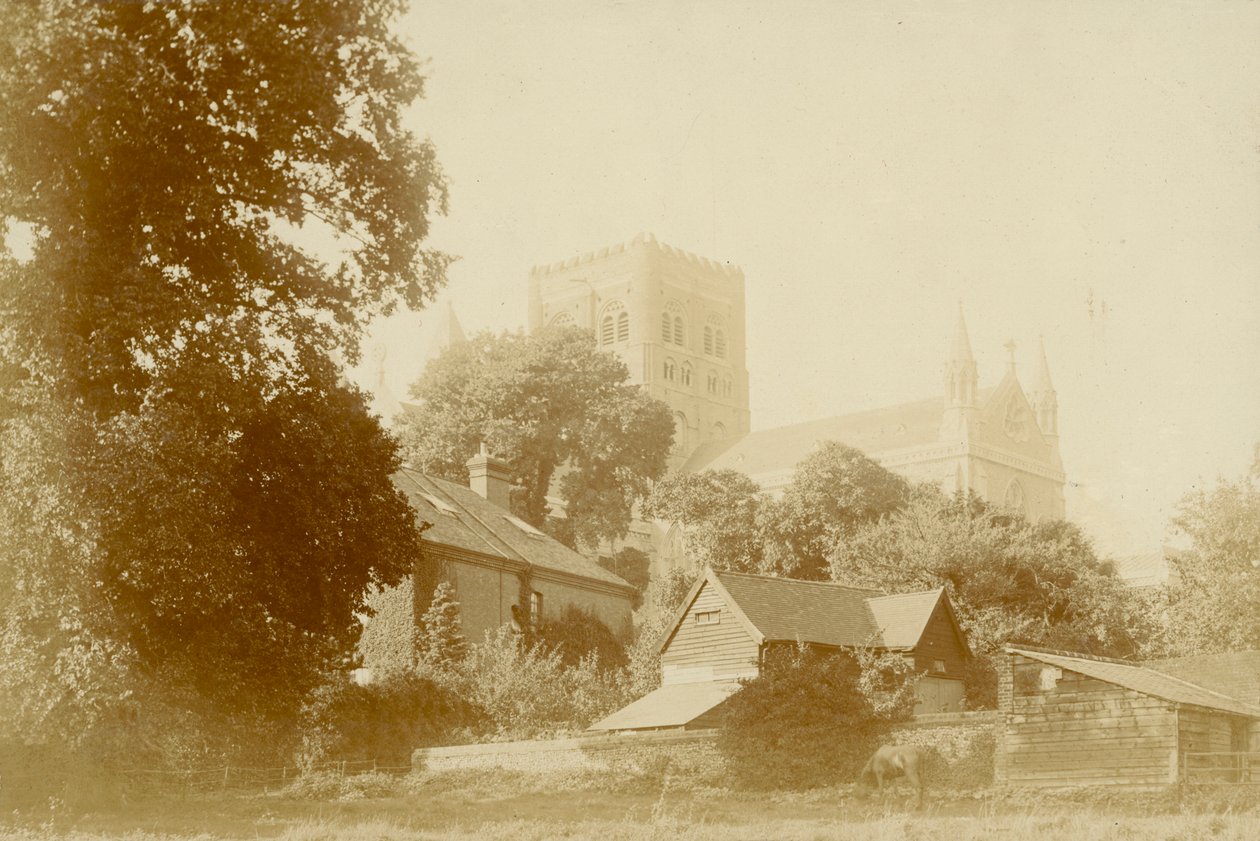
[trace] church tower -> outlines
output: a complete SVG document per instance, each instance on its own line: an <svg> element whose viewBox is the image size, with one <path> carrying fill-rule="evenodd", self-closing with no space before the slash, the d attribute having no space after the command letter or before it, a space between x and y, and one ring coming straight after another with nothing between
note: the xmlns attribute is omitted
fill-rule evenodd
<svg viewBox="0 0 1260 841"><path fill-rule="evenodd" d="M593 330L598 346L617 354L628 366L632 380L669 405L675 417L675 449L670 460L671 467L677 466L700 445L749 432L748 379L745 356L745 301L743 272L736 267L697 256L658 242L652 234L640 234L634 240L531 270L529 281L529 331L545 326L571 324Z"/></svg>
<svg viewBox="0 0 1260 841"><path fill-rule="evenodd" d="M945 398L941 429L941 440L966 440L969 428L974 421L977 405L978 376L976 362L973 356L961 303L958 307L957 319L950 353L944 368L944 382Z"/></svg>

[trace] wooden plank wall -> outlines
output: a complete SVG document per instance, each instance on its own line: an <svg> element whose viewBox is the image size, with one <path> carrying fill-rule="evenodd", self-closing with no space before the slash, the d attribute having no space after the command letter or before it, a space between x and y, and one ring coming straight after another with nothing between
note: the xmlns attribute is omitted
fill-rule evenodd
<svg viewBox="0 0 1260 841"><path fill-rule="evenodd" d="M914 652L915 668L933 673L933 664L938 659L944 661L946 669L943 676L960 679L964 676L966 660L962 641L949 618L947 609L943 603L938 603L925 628L919 643Z"/></svg>
<svg viewBox="0 0 1260 841"><path fill-rule="evenodd" d="M1168 702L1064 670L1053 688L1042 689L1041 676L1045 664L1015 656L1011 712L1007 715L1003 737L1006 753L1007 782L1012 785L1047 786L1099 783L1135 785L1155 785L1173 782L1178 735L1177 712Z"/></svg>
<svg viewBox="0 0 1260 841"><path fill-rule="evenodd" d="M758 665L758 645L711 585L706 582L662 656L663 684L672 684L756 676ZM719 611L719 621L715 624L696 624L695 613Z"/></svg>

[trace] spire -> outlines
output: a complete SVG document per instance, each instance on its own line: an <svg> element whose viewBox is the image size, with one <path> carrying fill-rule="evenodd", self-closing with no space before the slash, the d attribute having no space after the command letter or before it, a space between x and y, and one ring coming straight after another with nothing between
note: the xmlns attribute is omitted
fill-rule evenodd
<svg viewBox="0 0 1260 841"><path fill-rule="evenodd" d="M430 323L431 332L424 359L426 364L437 357L449 347L465 343L467 339L456 315L452 304L448 298L444 306L434 308L435 316Z"/></svg>
<svg viewBox="0 0 1260 841"><path fill-rule="evenodd" d="M971 349L961 301L958 303L956 327L949 360L953 362L975 362Z"/></svg>
<svg viewBox="0 0 1260 841"><path fill-rule="evenodd" d="M1054 392L1054 387L1051 378L1045 350L1044 337L1039 337L1039 362L1037 378L1035 388L1035 393L1047 393Z"/></svg>
<svg viewBox="0 0 1260 841"><path fill-rule="evenodd" d="M1013 338L1011 338L1002 346L1008 351L1008 360L1007 367L1009 372L1014 373L1016 368L1015 353L1017 345Z"/></svg>

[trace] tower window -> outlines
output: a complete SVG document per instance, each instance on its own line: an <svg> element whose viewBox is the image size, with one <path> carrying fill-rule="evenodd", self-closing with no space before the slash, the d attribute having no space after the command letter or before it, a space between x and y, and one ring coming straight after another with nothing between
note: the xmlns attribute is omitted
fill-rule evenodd
<svg viewBox="0 0 1260 841"><path fill-rule="evenodd" d="M704 329L703 338L703 349L705 354L709 355L713 355L713 327L706 325Z"/></svg>
<svg viewBox="0 0 1260 841"><path fill-rule="evenodd" d="M672 321L669 313L662 314L662 342L669 343L672 339Z"/></svg>
<svg viewBox="0 0 1260 841"><path fill-rule="evenodd" d="M707 380L707 389L709 393L716 394L718 390L718 375L714 372L710 371Z"/></svg>
<svg viewBox="0 0 1260 841"><path fill-rule="evenodd" d="M729 378L723 381L722 386L722 395L726 397L732 396L733 391L732 382Z"/></svg>
<svg viewBox="0 0 1260 841"><path fill-rule="evenodd" d="M685 363L681 366L680 375L680 380L682 385L689 386L692 384L692 369L690 364Z"/></svg>
<svg viewBox="0 0 1260 841"><path fill-rule="evenodd" d="M608 345L613 343L615 335L613 315L609 314L602 319L601 326L600 341L601 345Z"/></svg>
<svg viewBox="0 0 1260 841"><path fill-rule="evenodd" d="M673 334L674 343L679 346L684 346L684 334L683 319L679 316L675 316L673 323Z"/></svg>
<svg viewBox="0 0 1260 841"><path fill-rule="evenodd" d="M621 302L612 302L605 309L605 313L600 320L599 341L601 346L611 345L615 342L624 342L629 340L629 317Z"/></svg>
<svg viewBox="0 0 1260 841"><path fill-rule="evenodd" d="M666 359L663 368L663 374L665 378L670 381L674 381L676 376L676 367L675 362L671 359Z"/></svg>
<svg viewBox="0 0 1260 841"><path fill-rule="evenodd" d="M715 350L717 358L725 358L726 354L726 342L724 332L719 328L715 333Z"/></svg>
<svg viewBox="0 0 1260 841"><path fill-rule="evenodd" d="M629 339L629 320L628 313L623 310L619 315L617 319L616 337L618 342L627 342Z"/></svg>

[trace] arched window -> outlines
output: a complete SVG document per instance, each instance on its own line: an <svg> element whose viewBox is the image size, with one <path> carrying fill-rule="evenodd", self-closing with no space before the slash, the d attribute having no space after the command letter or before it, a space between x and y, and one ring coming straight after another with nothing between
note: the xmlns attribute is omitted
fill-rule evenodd
<svg viewBox="0 0 1260 841"><path fill-rule="evenodd" d="M722 384L722 395L725 397L732 397L733 389L732 381L727 377Z"/></svg>
<svg viewBox="0 0 1260 841"><path fill-rule="evenodd" d="M721 329L715 330L715 353L718 358L726 358L726 342L724 333Z"/></svg>
<svg viewBox="0 0 1260 841"><path fill-rule="evenodd" d="M703 338L703 350L706 355L713 355L713 327L707 324L704 329Z"/></svg>
<svg viewBox="0 0 1260 841"><path fill-rule="evenodd" d="M713 426L712 432L714 439L720 440L726 436L726 429L723 423L717 421Z"/></svg>
<svg viewBox="0 0 1260 841"><path fill-rule="evenodd" d="M673 339L675 344L679 346L683 346L685 337L684 332L683 320L681 316L675 316L673 324Z"/></svg>
<svg viewBox="0 0 1260 841"><path fill-rule="evenodd" d="M554 317L551 322L551 326L556 327L563 327L574 326L575 322L571 313L563 312Z"/></svg>
<svg viewBox="0 0 1260 841"><path fill-rule="evenodd" d="M687 449L688 429L688 423L686 415L681 412L676 412L674 418L675 426L674 447L676 451L683 452Z"/></svg>
<svg viewBox="0 0 1260 841"><path fill-rule="evenodd" d="M718 383L719 381L718 376L714 371L709 371L707 379L707 389L709 393L716 394L718 389Z"/></svg>
<svg viewBox="0 0 1260 841"><path fill-rule="evenodd" d="M604 314L600 320L599 341L601 346L611 345L615 342L627 341L629 337L629 325L628 314L620 302L612 302L605 307Z"/></svg>
<svg viewBox="0 0 1260 841"><path fill-rule="evenodd" d="M685 330L684 315L685 311L681 303L676 300L672 300L667 303L662 318L662 339L664 343L685 346Z"/></svg>
<svg viewBox="0 0 1260 841"><path fill-rule="evenodd" d="M670 314L667 312L662 315L662 340L665 344L671 342L672 338L672 320Z"/></svg>
<svg viewBox="0 0 1260 841"><path fill-rule="evenodd" d="M1003 503L1004 507L1011 509L1022 516L1027 516L1026 503L1024 491L1020 482L1016 479L1012 479L1006 489Z"/></svg>
<svg viewBox="0 0 1260 841"><path fill-rule="evenodd" d="M664 378L670 381L674 381L676 376L676 363L671 359L665 359L663 367L663 372Z"/></svg>
<svg viewBox="0 0 1260 841"><path fill-rule="evenodd" d="M688 363L684 362L681 367L680 372L680 381L683 386L690 386L692 383L692 366Z"/></svg>

